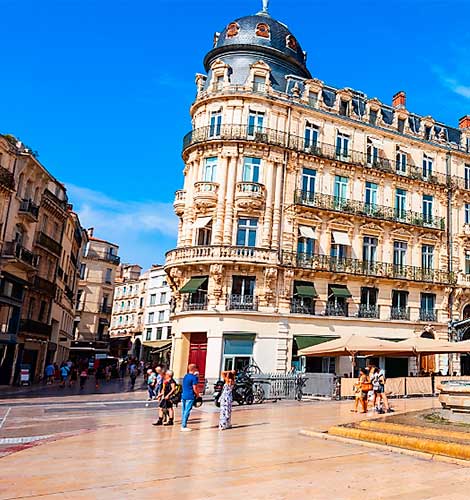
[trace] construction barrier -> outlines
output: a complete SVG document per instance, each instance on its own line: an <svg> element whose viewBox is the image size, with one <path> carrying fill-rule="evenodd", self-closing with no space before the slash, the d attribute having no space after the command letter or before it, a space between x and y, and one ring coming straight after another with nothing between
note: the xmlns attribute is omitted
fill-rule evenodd
<svg viewBox="0 0 470 500"><path fill-rule="evenodd" d="M392 397L396 397L424 395L433 395L432 377L398 377L386 379L385 390L386 394ZM342 398L354 397L354 385L357 381L356 379L348 378L341 378L341 383L340 394Z"/></svg>
<svg viewBox="0 0 470 500"><path fill-rule="evenodd" d="M427 395L433 395L432 378L430 377L406 377L406 396Z"/></svg>

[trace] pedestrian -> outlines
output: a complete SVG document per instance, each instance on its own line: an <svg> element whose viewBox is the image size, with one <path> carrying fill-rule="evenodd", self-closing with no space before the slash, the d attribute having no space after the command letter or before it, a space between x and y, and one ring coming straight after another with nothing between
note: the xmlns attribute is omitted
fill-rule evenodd
<svg viewBox="0 0 470 500"><path fill-rule="evenodd" d="M393 411L390 407L387 397L385 393L385 372L383 369L379 369L373 365L370 371L370 380L372 384L374 393L373 400L373 406L375 410L379 413L389 413Z"/></svg>
<svg viewBox="0 0 470 500"><path fill-rule="evenodd" d="M184 376L182 384L182 417L181 432L187 432L193 430L187 427L187 423L196 398L199 397L197 367L194 363L188 366L188 373Z"/></svg>
<svg viewBox="0 0 470 500"><path fill-rule="evenodd" d="M159 409L159 419L151 425L162 426L160 425L170 426L174 425L174 415L173 404L171 400L171 397L176 390L176 383L173 378L173 372L167 369L160 393L157 398L160 400ZM163 419L166 413L168 416L168 421L163 424Z"/></svg>
<svg viewBox="0 0 470 500"><path fill-rule="evenodd" d="M69 385L70 388L74 386L78 378L78 368L74 365L72 365L70 374Z"/></svg>
<svg viewBox="0 0 470 500"><path fill-rule="evenodd" d="M360 368L359 372L358 383L360 385L361 391L360 401L361 403L362 409L361 413L367 413L368 409L368 393L372 388L369 377L366 372L365 368Z"/></svg>
<svg viewBox="0 0 470 500"><path fill-rule="evenodd" d="M147 379L148 397L148 401L151 401L156 398L155 387L156 389L157 381L157 376L153 369L149 368L147 370Z"/></svg>
<svg viewBox="0 0 470 500"><path fill-rule="evenodd" d="M61 378L60 387L65 387L66 382L69 375L69 369L67 365L68 364L63 363L60 369L60 374Z"/></svg>
<svg viewBox="0 0 470 500"><path fill-rule="evenodd" d="M223 371L222 374L222 378L225 382L220 400L221 406L220 406L219 429L224 430L228 429L232 427L231 420L233 397L233 387L235 383L235 379L236 371Z"/></svg>
<svg viewBox="0 0 470 500"><path fill-rule="evenodd" d="M125 374L127 370L127 364L125 360L123 360L120 365L119 370L119 375L121 380L124 379Z"/></svg>
<svg viewBox="0 0 470 500"><path fill-rule="evenodd" d="M83 390L88 377L88 371L84 366L80 373L80 390Z"/></svg>
<svg viewBox="0 0 470 500"><path fill-rule="evenodd" d="M136 379L138 375L138 369L136 364L134 360L131 360L129 367L130 385L130 390L134 390Z"/></svg>
<svg viewBox="0 0 470 500"><path fill-rule="evenodd" d="M105 378L107 383L109 383L111 380L111 366L109 365L108 364L105 368Z"/></svg>
<svg viewBox="0 0 470 500"><path fill-rule="evenodd" d="M45 372L46 380L46 384L53 384L54 378L55 368L51 361L46 367Z"/></svg>

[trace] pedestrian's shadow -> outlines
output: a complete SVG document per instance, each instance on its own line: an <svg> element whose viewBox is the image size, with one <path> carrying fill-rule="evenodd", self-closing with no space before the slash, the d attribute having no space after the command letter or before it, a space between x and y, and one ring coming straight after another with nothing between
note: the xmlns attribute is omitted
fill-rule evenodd
<svg viewBox="0 0 470 500"><path fill-rule="evenodd" d="M260 426L269 424L269 422L259 422L261 423L246 424L234 425L228 429L226 430L235 429L240 429L244 428ZM220 427L217 425L214 426L206 427L208 429L217 429Z"/></svg>

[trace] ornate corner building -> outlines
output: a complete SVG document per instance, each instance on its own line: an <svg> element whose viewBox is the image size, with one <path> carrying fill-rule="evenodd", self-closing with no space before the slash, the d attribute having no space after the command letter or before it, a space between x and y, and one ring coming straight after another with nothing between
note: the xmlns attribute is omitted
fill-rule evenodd
<svg viewBox="0 0 470 500"><path fill-rule="evenodd" d="M178 246L167 253L165 267L173 293L173 366L178 377L183 374L189 361L195 361L208 380L218 379L220 369L237 368L254 361L265 372L284 371L299 362L297 349L349 333L401 340L418 334L447 339L449 319L462 317L470 298L470 117L461 118L459 128L448 127L429 116L421 117L407 110L405 92L397 92L390 106L351 88L336 89L312 77L306 65L306 55L288 27L272 18L265 9L258 14L237 19L215 35L213 47L203 60L207 75L196 75L197 95L191 108L192 130L183 138L184 188L176 192L174 207L179 220ZM349 372L349 359L307 360L307 370ZM404 374L421 369L410 359L381 360L391 374ZM428 369L447 369L447 355L426 360Z"/></svg>

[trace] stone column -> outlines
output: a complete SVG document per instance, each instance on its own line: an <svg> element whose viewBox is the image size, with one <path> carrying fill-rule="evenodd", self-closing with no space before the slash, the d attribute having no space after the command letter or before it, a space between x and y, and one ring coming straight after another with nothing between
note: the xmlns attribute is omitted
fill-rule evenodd
<svg viewBox="0 0 470 500"><path fill-rule="evenodd" d="M282 185L282 171L283 167L282 163L275 163L272 169L276 171L275 186L274 208L273 212L272 225L272 249L278 249L280 244L281 211L282 199L283 192Z"/></svg>
<svg viewBox="0 0 470 500"><path fill-rule="evenodd" d="M213 222L213 245L221 245L223 241L224 217L225 212L226 192L228 170L230 163L230 158L226 156L219 156L220 166L217 167L221 170L219 177L220 181L219 186L217 204L215 216L215 220Z"/></svg>
<svg viewBox="0 0 470 500"><path fill-rule="evenodd" d="M224 245L233 245L232 235L234 216L234 207L235 191L237 179L238 156L227 157L227 184L226 188L225 211L224 219L223 242Z"/></svg>
<svg viewBox="0 0 470 500"><path fill-rule="evenodd" d="M273 216L273 196L274 188L273 184L274 176L274 164L271 164L267 170L266 175L265 190L266 188L266 200L264 222L263 235L262 242L262 246L268 248L271 246L271 235Z"/></svg>

